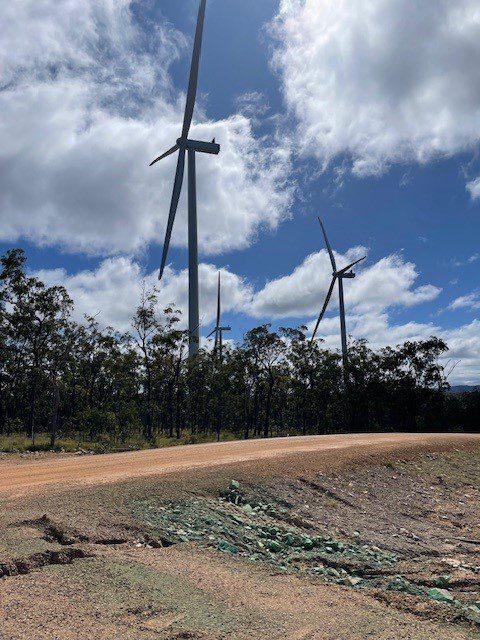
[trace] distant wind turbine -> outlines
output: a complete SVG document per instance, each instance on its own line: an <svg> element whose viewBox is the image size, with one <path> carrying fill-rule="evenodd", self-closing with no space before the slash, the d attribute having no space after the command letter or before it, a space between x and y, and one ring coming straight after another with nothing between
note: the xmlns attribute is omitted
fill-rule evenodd
<svg viewBox="0 0 480 640"><path fill-rule="evenodd" d="M231 330L231 326L221 326L221 276L219 271L218 278L217 303L217 312L216 323L215 327L211 333L206 337L208 338L215 334L215 344L214 348L219 350L219 354L221 359L223 348L223 333Z"/></svg>
<svg viewBox="0 0 480 640"><path fill-rule="evenodd" d="M331 283L326 298L315 327L311 340L312 344L315 338L320 324L328 307L336 283L338 280L339 296L340 324L341 328L342 354L344 370L346 372L348 365L348 354L344 296L343 279L352 279L356 277L351 269L367 257L362 257L340 270L337 270L336 261L323 224L322 220L318 218L324 237L333 270Z"/></svg>
<svg viewBox="0 0 480 640"><path fill-rule="evenodd" d="M201 0L199 9L191 67L187 97L182 132L175 145L152 162L150 166L178 151L177 165L160 270L159 281L163 276L174 223L184 178L185 158L188 150L188 238L189 260L189 353L190 357L195 356L199 349L199 300L198 265L197 201L196 190L196 152L218 155L221 147L215 143L215 139L211 142L203 142L192 140L188 138L195 106L206 8L206 0Z"/></svg>

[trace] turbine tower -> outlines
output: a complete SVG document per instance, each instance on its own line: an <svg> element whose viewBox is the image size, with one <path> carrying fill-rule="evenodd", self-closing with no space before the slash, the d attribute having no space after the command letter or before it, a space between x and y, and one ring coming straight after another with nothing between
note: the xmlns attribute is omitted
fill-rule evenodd
<svg viewBox="0 0 480 640"><path fill-rule="evenodd" d="M354 266L363 261L366 257L361 258L350 264L341 270L337 270L336 261L323 224L322 220L318 218L324 237L333 270L331 283L322 309L318 319L310 342L313 343L320 324L328 307L336 283L338 280L339 298L339 305L343 362L344 372L346 372L348 365L348 355L344 294L343 279L352 279L356 277L351 270Z"/></svg>
<svg viewBox="0 0 480 640"><path fill-rule="evenodd" d="M217 305L217 312L216 323L215 327L211 333L206 337L208 338L215 334L215 343L214 348L215 350L219 349L220 358L222 357L223 347L223 333L231 330L231 326L221 326L221 276L219 271L218 278Z"/></svg>
<svg viewBox="0 0 480 640"><path fill-rule="evenodd" d="M188 239L189 261L189 356L193 358L199 351L199 304L198 259L197 208L196 183L196 152L218 155L221 147L215 143L215 139L211 142L202 142L189 139L189 133L192 122L196 99L206 6L206 0L201 0L199 9L186 103L182 132L175 145L152 162L150 166L178 151L178 159L170 208L159 276L160 281L163 276L166 262L174 223L184 178L185 160L188 151Z"/></svg>

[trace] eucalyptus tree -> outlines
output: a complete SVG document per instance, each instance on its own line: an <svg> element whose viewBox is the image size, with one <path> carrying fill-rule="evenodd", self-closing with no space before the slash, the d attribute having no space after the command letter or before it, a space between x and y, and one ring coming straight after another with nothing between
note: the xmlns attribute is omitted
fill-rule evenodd
<svg viewBox="0 0 480 640"><path fill-rule="evenodd" d="M285 341L275 332L270 332L270 325L266 324L246 332L244 340L244 347L255 370L256 384L260 384L265 387L265 396L263 400L264 410L263 433L264 437L268 437L270 433L270 423L273 393L279 378L278 371L278 367L286 353L287 347Z"/></svg>
<svg viewBox="0 0 480 640"><path fill-rule="evenodd" d="M188 331L180 329L181 312L172 306L163 309L161 328L154 337L155 348L154 355L154 361L156 397L158 400L161 423L166 424L168 436L173 437L175 433L180 439L182 425L183 398L185 393L185 386L186 356L188 348L189 336Z"/></svg>
<svg viewBox="0 0 480 640"><path fill-rule="evenodd" d="M47 369L49 360L55 357L55 352L59 347L59 338L67 330L72 309L73 303L64 287L56 286L48 287L36 277L26 275L24 269L24 254L20 252L9 252L2 263L3 269L1 276L3 282L7 289L7 294L2 296L8 303L8 311L4 316L3 326L7 339L22 355L22 359L28 375L28 404L27 433L35 444L35 426L38 394L41 384L48 380Z"/></svg>
<svg viewBox="0 0 480 640"><path fill-rule="evenodd" d="M153 374L152 369L154 358L154 354L156 346L154 338L159 331L161 326L156 316L157 310L157 294L156 290L147 291L144 284L142 292L141 302L137 309L132 321L132 337L141 355L144 378L145 414L145 437L149 440L153 440L153 411L152 402Z"/></svg>

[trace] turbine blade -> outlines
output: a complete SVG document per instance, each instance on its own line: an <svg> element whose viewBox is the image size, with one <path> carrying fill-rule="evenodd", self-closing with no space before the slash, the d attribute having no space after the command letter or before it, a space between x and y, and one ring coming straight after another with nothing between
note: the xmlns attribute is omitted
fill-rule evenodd
<svg viewBox="0 0 480 640"><path fill-rule="evenodd" d="M355 261L346 267L342 269L339 273L343 273L342 274L348 271L356 265L366 259L366 256Z"/></svg>
<svg viewBox="0 0 480 640"><path fill-rule="evenodd" d="M177 210L183 182L185 162L185 150L182 148L179 153L175 178L166 233L159 276L159 280L162 279L164 271L170 243L173 226Z"/></svg>
<svg viewBox="0 0 480 640"><path fill-rule="evenodd" d="M220 325L221 309L221 276L219 271L218 278L218 284L217 305L217 319L216 323L217 329L218 329Z"/></svg>
<svg viewBox="0 0 480 640"><path fill-rule="evenodd" d="M167 157L175 152L179 149L178 145L173 146L173 147L150 163L150 167L154 165L156 163Z"/></svg>
<svg viewBox="0 0 480 640"><path fill-rule="evenodd" d="M311 339L311 343L313 343L320 324L323 318L326 311L331 298L336 280L336 276L333 278L324 303L323 307L321 311L318 319Z"/></svg>
<svg viewBox="0 0 480 640"><path fill-rule="evenodd" d="M334 255L330 244L327 235L325 228L321 219L318 217L319 222L323 233L327 249L330 256L330 258L333 270L335 273L337 270L336 263Z"/></svg>
<svg viewBox="0 0 480 640"><path fill-rule="evenodd" d="M195 38L189 81L186 105L184 119L182 134L182 139L187 139L192 121L197 91L199 69L203 36L203 32L206 7L206 0L201 0L199 10Z"/></svg>

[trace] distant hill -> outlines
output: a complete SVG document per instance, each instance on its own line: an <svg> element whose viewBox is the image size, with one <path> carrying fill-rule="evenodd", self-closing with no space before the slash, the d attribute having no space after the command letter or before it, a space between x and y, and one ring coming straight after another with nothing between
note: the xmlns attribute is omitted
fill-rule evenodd
<svg viewBox="0 0 480 640"><path fill-rule="evenodd" d="M454 394L458 394L466 392L476 391L480 391L480 386L468 385L455 385L457 386L452 386L450 390L450 393Z"/></svg>

